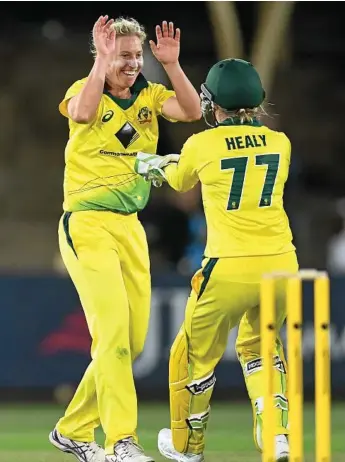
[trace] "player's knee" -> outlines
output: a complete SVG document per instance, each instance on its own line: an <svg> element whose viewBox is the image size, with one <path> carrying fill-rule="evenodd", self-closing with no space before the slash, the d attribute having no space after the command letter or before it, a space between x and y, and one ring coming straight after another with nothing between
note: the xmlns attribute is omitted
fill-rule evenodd
<svg viewBox="0 0 345 462"><path fill-rule="evenodd" d="M100 333L94 338L92 345L92 353L93 359L106 358L110 356L114 358L123 359L127 358L130 359L131 355L130 341L129 336L125 333L129 330L122 326L121 327L117 326L112 328L108 326L106 327L104 326Z"/></svg>
<svg viewBox="0 0 345 462"><path fill-rule="evenodd" d="M238 338L235 345L236 352L239 359L243 359L244 361L248 361L252 359L256 359L260 357L261 351L261 341L260 336L256 336L252 339L249 346L248 344L248 340L243 340Z"/></svg>

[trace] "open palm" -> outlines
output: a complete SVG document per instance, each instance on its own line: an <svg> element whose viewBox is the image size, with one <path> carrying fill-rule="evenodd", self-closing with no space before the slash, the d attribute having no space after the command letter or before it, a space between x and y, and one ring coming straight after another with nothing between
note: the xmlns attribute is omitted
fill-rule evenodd
<svg viewBox="0 0 345 462"><path fill-rule="evenodd" d="M175 31L173 22L169 22L169 27L167 22L163 20L162 27L158 25L156 27L156 31L157 45L152 39L149 43L152 51L157 60L163 64L163 65L175 63L178 61L180 49L180 30L178 27Z"/></svg>
<svg viewBox="0 0 345 462"><path fill-rule="evenodd" d="M115 43L116 33L113 27L114 19L108 19L108 15L105 16L101 16L96 22L93 29L93 40L96 51L98 56L111 57L111 55L115 50Z"/></svg>

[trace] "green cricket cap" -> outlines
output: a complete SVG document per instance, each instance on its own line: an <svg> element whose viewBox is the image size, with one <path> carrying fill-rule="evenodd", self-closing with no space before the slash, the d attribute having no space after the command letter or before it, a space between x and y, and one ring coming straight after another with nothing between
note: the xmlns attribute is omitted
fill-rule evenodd
<svg viewBox="0 0 345 462"><path fill-rule="evenodd" d="M205 84L203 86L204 91L209 99L222 108L228 110L234 110L244 108L251 108L258 107L265 100L265 94L260 77L254 66L250 62L239 59L225 59L215 64L210 70L207 76Z"/></svg>

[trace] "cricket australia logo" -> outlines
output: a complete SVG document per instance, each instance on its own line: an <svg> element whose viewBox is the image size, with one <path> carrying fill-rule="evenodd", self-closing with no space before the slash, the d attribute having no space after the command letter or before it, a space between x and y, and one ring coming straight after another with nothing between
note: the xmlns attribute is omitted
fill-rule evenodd
<svg viewBox="0 0 345 462"><path fill-rule="evenodd" d="M148 107L144 107L140 109L138 113L138 120L140 124L151 123L152 119L152 112Z"/></svg>

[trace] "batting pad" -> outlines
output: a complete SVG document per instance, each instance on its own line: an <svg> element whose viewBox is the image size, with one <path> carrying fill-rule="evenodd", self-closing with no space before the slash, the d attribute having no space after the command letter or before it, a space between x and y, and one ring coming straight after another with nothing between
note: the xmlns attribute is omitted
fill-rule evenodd
<svg viewBox="0 0 345 462"><path fill-rule="evenodd" d="M271 423L276 427L275 434L278 435L283 434L287 435L289 433L288 428L288 400L286 396L281 394L274 394L274 406L276 409L276 421ZM255 402L253 407L254 409L254 438L256 446L260 451L262 448L262 416L264 405L263 397L259 397Z"/></svg>
<svg viewBox="0 0 345 462"><path fill-rule="evenodd" d="M244 351L239 358L242 367L248 393L252 404L254 425L253 429L254 443L260 452L262 448L262 420L264 387L262 377L262 359L259 355L254 358L252 353L249 357ZM273 360L273 366L274 370L273 375L274 404L275 408L275 421L271 423L275 428L275 435L283 434L289 435L288 418L288 405L287 386L288 374L286 361L282 345L279 339L277 339L275 354Z"/></svg>
<svg viewBox="0 0 345 462"><path fill-rule="evenodd" d="M188 357L187 342L185 334L182 329L176 339L171 350L169 368L170 407L171 419L171 426L173 443L176 450L182 453L190 453L199 454L203 452L204 448L204 433L206 429L210 411L209 404L213 389L216 379L213 370L202 378L193 380L191 372L191 367L188 363Z"/></svg>

